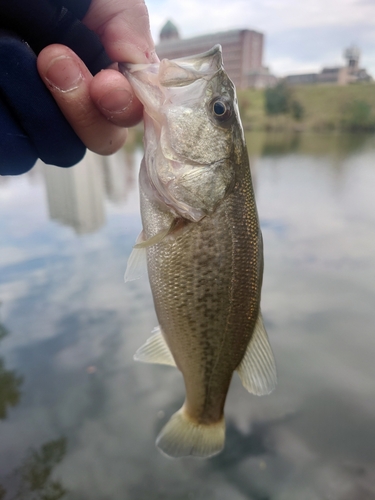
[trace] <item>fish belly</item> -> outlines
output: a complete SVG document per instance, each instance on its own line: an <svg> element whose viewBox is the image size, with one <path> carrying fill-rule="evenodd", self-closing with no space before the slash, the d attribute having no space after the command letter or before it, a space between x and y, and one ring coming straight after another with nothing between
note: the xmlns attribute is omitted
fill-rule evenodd
<svg viewBox="0 0 375 500"><path fill-rule="evenodd" d="M221 421L226 396L233 372L240 364L250 340L259 311L260 293L263 267L261 238L249 173L237 182L233 190L212 215L204 217L200 222L189 222L182 230L147 249L148 272L158 319L166 341L178 367L183 374L186 391L185 410L191 419L198 423L209 424ZM170 226L174 216L150 195L150 190L141 190L141 207L144 231L147 239Z"/></svg>

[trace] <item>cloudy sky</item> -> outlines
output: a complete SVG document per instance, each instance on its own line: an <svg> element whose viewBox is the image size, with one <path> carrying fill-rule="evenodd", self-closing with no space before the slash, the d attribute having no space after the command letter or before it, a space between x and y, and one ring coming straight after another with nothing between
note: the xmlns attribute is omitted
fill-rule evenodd
<svg viewBox="0 0 375 500"><path fill-rule="evenodd" d="M157 44L160 30L167 19L171 19L179 29L181 37L186 38L206 33L236 28L248 28L260 31L266 35L264 63L270 67L271 71L280 76L294 72L317 71L324 65L341 65L343 61L342 55L344 48L354 43L362 50L361 66L366 68L375 78L375 0L158 0L146 0L150 14L152 33Z"/></svg>

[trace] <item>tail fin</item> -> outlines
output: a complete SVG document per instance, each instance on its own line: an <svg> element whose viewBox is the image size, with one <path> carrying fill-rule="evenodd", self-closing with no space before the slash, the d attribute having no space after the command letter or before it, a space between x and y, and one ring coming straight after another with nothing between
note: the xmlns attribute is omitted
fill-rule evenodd
<svg viewBox="0 0 375 500"><path fill-rule="evenodd" d="M156 443L159 449L165 454L174 458L193 456L203 458L207 458L218 453L223 449L225 440L225 425L224 416L220 422L212 424L200 424L193 421L187 414L183 406L179 411L174 414L162 430L157 439Z"/></svg>

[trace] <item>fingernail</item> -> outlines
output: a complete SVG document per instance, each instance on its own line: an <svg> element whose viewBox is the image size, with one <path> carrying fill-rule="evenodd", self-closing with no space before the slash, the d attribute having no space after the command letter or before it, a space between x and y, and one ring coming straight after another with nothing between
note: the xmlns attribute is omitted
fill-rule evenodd
<svg viewBox="0 0 375 500"><path fill-rule="evenodd" d="M159 59L155 51L154 47L150 48L148 45L140 46L133 44L128 43L128 47L132 52L132 57L127 59L127 62L132 63L152 63L159 62Z"/></svg>
<svg viewBox="0 0 375 500"><path fill-rule="evenodd" d="M99 105L106 111L112 113L120 113L124 111L129 107L133 100L132 94L126 89L119 88L111 91L103 96L99 101Z"/></svg>
<svg viewBox="0 0 375 500"><path fill-rule="evenodd" d="M155 49L148 54L148 58L150 63L157 63L161 61L157 55Z"/></svg>
<svg viewBox="0 0 375 500"><path fill-rule="evenodd" d="M79 67L75 60L68 56L61 56L53 59L47 70L45 77L48 82L57 89L63 92L68 92L78 88L80 82L83 76Z"/></svg>

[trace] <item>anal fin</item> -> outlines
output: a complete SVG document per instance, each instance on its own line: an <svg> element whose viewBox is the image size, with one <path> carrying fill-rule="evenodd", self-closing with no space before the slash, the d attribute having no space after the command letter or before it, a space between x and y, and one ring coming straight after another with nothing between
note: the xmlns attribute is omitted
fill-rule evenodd
<svg viewBox="0 0 375 500"><path fill-rule="evenodd" d="M252 337L250 341L244 356L237 370L243 385L249 392L258 395L265 395L271 393L274 389L277 382L277 378L275 362L273 354L263 322L261 313L260 311L257 320Z"/></svg>
<svg viewBox="0 0 375 500"><path fill-rule="evenodd" d="M166 343L164 338L160 327L154 327L153 334L146 342L146 343L137 350L134 356L134 360L149 363L163 364L172 366L176 366L173 356L170 351Z"/></svg>

